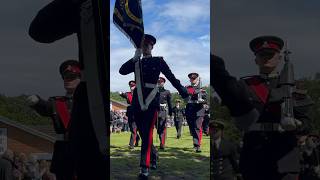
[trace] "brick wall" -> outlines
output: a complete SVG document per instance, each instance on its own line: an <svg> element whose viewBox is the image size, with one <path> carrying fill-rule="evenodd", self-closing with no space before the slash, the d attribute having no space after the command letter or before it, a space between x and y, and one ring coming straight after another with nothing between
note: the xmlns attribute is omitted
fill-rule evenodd
<svg viewBox="0 0 320 180"><path fill-rule="evenodd" d="M12 150L18 152L27 153L25 154L36 153L52 153L53 151L53 142L50 141L34 135L17 128L3 123L0 123L0 128L7 128L7 147Z"/></svg>

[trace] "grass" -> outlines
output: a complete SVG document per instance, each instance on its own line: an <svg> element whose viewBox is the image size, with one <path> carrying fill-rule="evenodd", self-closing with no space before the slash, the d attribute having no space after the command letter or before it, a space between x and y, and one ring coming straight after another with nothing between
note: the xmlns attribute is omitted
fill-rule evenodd
<svg viewBox="0 0 320 180"><path fill-rule="evenodd" d="M210 150L209 145L210 141L209 136L203 136L202 145L202 153L195 153L193 149L192 137L190 135L188 126L184 126L181 140L176 138L176 131L174 127L168 128L167 133L168 131L165 151L159 151L159 156L158 169L150 172L150 180L175 180L184 179L190 180L195 179L200 180L209 179L209 162ZM121 179L133 180L138 179L137 176L139 172L140 152L140 146L135 148L134 150L129 150L128 145L130 133L111 134L111 143L110 154L111 168L110 168L112 180L123 180ZM154 129L153 141L155 146L159 149L159 140L155 130Z"/></svg>

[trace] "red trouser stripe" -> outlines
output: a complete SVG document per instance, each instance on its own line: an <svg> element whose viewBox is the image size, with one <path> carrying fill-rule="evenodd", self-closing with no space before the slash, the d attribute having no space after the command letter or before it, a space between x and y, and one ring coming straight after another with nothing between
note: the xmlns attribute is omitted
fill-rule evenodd
<svg viewBox="0 0 320 180"><path fill-rule="evenodd" d="M199 145L201 145L202 137L202 127L200 127L199 138Z"/></svg>
<svg viewBox="0 0 320 180"><path fill-rule="evenodd" d="M137 129L135 127L133 130L133 145L137 144L136 143Z"/></svg>
<svg viewBox="0 0 320 180"><path fill-rule="evenodd" d="M165 141L166 131L166 126L163 131L162 140L162 145L165 145Z"/></svg>
<svg viewBox="0 0 320 180"><path fill-rule="evenodd" d="M150 167L150 163L151 149L153 138L153 130L156 120L158 116L158 112L156 110L150 127L149 134L148 145L146 157L146 166L149 167Z"/></svg>

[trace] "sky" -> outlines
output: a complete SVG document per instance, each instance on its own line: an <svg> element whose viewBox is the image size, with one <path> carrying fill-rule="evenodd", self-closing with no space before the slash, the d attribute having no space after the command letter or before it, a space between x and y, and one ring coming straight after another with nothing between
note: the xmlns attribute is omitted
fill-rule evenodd
<svg viewBox="0 0 320 180"><path fill-rule="evenodd" d="M31 39L28 34L28 29L31 22L34 17L41 8L50 2L50 0L34 0L30 1L14 0L2 2L0 9L0 23L1 21L0 33L0 93L9 96L17 96L23 94L38 94L45 98L51 96L64 95L63 83L58 70L60 63L67 59L78 59L78 49L76 36L71 36L51 44L44 44L38 43Z"/></svg>
<svg viewBox="0 0 320 180"><path fill-rule="evenodd" d="M154 50L154 55L163 56L177 77L181 80L184 85L188 84L187 74L191 71L198 71L203 78L205 85L209 80L209 39L212 41L214 52L225 59L228 70L235 76L241 76L258 73L253 61L253 55L248 46L249 41L256 36L267 34L279 36L288 40L291 52L291 59L295 64L295 72L297 77L311 76L320 70L318 43L320 43L320 10L320 1L314 0L303 1L299 0L285 0L281 1L271 0L265 1L243 0L217 0L211 1L214 18L209 17L209 0L142 0L146 28L146 32L154 34L158 40ZM37 43L28 36L28 27L33 18L41 8L52 0L35 0L29 1L11 0L3 2L0 8L0 85L0 93L10 96L16 96L22 94L38 94L43 97L64 95L63 84L58 69L60 63L67 59L78 59L78 48L76 36L74 35L50 44ZM111 37L111 91L128 91L127 83L133 76L120 76L117 71L123 63L134 55L134 50L128 39L111 23L110 33ZM209 20L211 18L212 31L213 35L209 38ZM110 7L115 3L111 0ZM112 14L113 8L109 10Z"/></svg>
<svg viewBox="0 0 320 180"><path fill-rule="evenodd" d="M224 58L227 68L231 74L238 77L257 74L257 68L254 62L254 56L249 47L249 41L258 36L263 35L275 35L287 40L289 50L293 53L289 56L294 64L295 76L297 78L313 76L316 72L320 72L319 53L319 48L320 38L319 34L320 30L320 1L314 0L303 1L299 0L285 0L281 1L275 0L262 1L246 0L215 0L212 4L212 10L213 18L211 18L211 23L213 32L212 43L212 49L215 54Z"/></svg>
<svg viewBox="0 0 320 180"><path fill-rule="evenodd" d="M157 38L157 42L154 47L153 52L153 56L163 56L165 60L175 75L181 82L184 86L190 84L189 80L187 76L190 72L198 72L202 80L203 85L208 85L210 80L209 66L210 40L210 0L141 0L145 29L145 33L152 34ZM122 64L134 56L135 51L134 47L124 34L121 33L110 19L110 45L111 43L110 53L111 58L110 71L111 91L128 91L128 81L134 79L133 73L129 75L125 76L120 75L118 71ZM174 92L176 91L167 80L165 87ZM112 18L113 9L115 0L111 0L110 5L111 9L110 13Z"/></svg>

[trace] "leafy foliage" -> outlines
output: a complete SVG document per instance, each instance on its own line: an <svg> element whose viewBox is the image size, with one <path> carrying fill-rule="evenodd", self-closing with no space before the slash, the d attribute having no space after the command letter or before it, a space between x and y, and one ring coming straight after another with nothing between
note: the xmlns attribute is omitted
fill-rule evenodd
<svg viewBox="0 0 320 180"><path fill-rule="evenodd" d="M15 97L7 97L4 95L0 95L0 116L2 116L21 123L29 125L37 125L50 124L51 122L50 118L42 117L36 113L33 109L29 107L26 100L27 96L23 95Z"/></svg>

